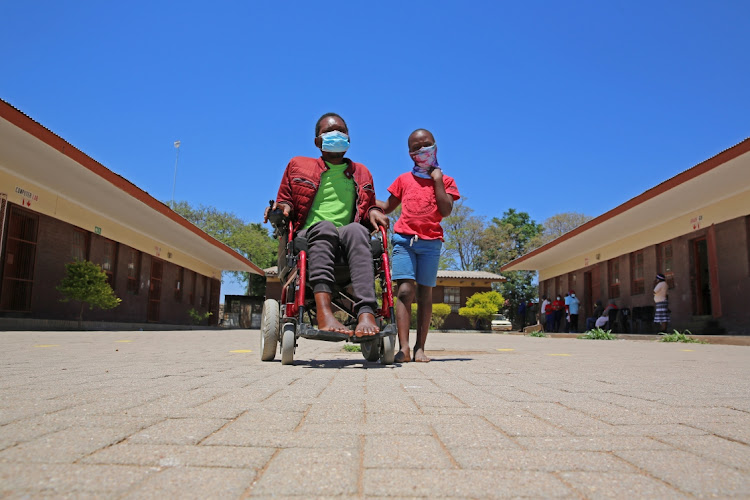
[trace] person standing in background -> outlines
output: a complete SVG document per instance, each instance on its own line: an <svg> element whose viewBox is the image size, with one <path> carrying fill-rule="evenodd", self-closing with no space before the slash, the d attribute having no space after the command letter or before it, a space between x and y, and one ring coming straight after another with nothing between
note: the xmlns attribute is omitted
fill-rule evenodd
<svg viewBox="0 0 750 500"><path fill-rule="evenodd" d="M667 326L670 321L670 313L668 299L668 286L662 273L656 274L654 291L655 311L654 322L659 323L660 328L659 334L667 334Z"/></svg>

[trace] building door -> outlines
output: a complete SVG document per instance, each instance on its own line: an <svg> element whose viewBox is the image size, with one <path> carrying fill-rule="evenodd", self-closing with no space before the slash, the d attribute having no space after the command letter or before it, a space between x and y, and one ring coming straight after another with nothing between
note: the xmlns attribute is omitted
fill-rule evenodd
<svg viewBox="0 0 750 500"><path fill-rule="evenodd" d="M592 275L591 271L586 271L588 272L584 272L584 301L585 313L584 318L593 316L593 308L592 285Z"/></svg>
<svg viewBox="0 0 750 500"><path fill-rule="evenodd" d="M162 279L163 265L162 261L152 257L152 260L148 300L147 320L150 322L158 322L160 317L160 302L162 286Z"/></svg>
<svg viewBox="0 0 750 500"><path fill-rule="evenodd" d="M695 265L694 269L693 292L693 315L712 315L711 300L710 275L709 268L708 247L706 237L693 240L693 257Z"/></svg>
<svg viewBox="0 0 750 500"><path fill-rule="evenodd" d="M10 211L7 228L7 237L5 243L5 251L3 263L2 289L0 293L0 309L6 311L31 312L31 303L38 230L38 216L31 212L12 206Z"/></svg>

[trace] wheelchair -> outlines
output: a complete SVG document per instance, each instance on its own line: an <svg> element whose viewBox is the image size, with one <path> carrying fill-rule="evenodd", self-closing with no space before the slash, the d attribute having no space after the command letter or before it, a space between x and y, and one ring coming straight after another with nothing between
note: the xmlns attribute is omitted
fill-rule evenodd
<svg viewBox="0 0 750 500"><path fill-rule="evenodd" d="M381 331L377 335L360 337L337 332L317 330L314 294L307 280L307 242L305 238L293 234L291 221L284 217L280 208L269 212L269 220L274 228L273 237L279 240L278 271L282 286L280 299L268 298L264 301L261 322L260 349L262 361L274 361L278 346L282 365L293 364L298 338L302 338L334 342L344 341L359 344L364 358L368 361L389 365L394 362L397 331L395 320L386 230L382 226L370 241L376 279L382 290L382 306L375 311L376 322ZM332 296L332 306L347 317L342 323L353 330L357 323L357 318L354 313L349 268L343 249L339 248L335 261L334 272L335 284ZM269 203L273 208L273 199Z"/></svg>

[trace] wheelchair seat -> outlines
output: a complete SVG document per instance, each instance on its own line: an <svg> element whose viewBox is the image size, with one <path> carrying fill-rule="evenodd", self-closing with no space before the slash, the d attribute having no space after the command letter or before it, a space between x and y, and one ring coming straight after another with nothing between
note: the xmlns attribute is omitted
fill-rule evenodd
<svg viewBox="0 0 750 500"><path fill-rule="evenodd" d="M350 279L349 268L345 253L343 247L339 245L334 262L334 274L336 283L340 284ZM286 253L284 239L282 238L279 245L278 263L279 275L282 282L286 281L287 277L294 268L286 265ZM384 251L383 242L378 238L370 238L371 257L375 260L380 259ZM295 257L302 251L308 252L308 243L306 237L297 235L293 240L293 253Z"/></svg>

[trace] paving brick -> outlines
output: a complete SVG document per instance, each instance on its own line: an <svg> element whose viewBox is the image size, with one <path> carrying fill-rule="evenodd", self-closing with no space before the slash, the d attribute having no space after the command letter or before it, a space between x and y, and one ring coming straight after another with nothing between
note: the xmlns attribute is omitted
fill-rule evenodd
<svg viewBox="0 0 750 500"><path fill-rule="evenodd" d="M581 493L585 498L594 500L601 499L616 499L626 497L635 498L682 499L691 497L687 494L675 489L661 481L641 474L618 471L605 471L564 472L559 475L561 479Z"/></svg>
<svg viewBox="0 0 750 500"><path fill-rule="evenodd" d="M122 498L131 499L193 498L197 499L214 498L239 498L248 489L256 475L255 471L248 470L210 468L190 467L180 467L176 468L168 468L150 476L145 481Z"/></svg>
<svg viewBox="0 0 750 500"><path fill-rule="evenodd" d="M274 496L278 495L321 496L356 495L358 491L358 481L359 453L355 450L327 449L307 449L289 448L281 451L271 462L251 491L252 495L261 495Z"/></svg>
<svg viewBox="0 0 750 500"><path fill-rule="evenodd" d="M455 467L446 451L435 438L426 436L399 436L367 436L365 441L364 458L364 467L371 468L376 467L402 469L410 468L427 469L442 469Z"/></svg>
<svg viewBox="0 0 750 500"><path fill-rule="evenodd" d="M222 419L205 419L171 418L162 421L144 429L140 432L136 433L129 437L128 442L134 444L142 443L155 444L197 444L208 436L225 426L229 421Z"/></svg>
<svg viewBox="0 0 750 500"><path fill-rule="evenodd" d="M741 472L734 468L686 452L680 451L650 450L646 451L617 451L615 454L660 479L679 489L698 496L750 496L750 477L747 472Z"/></svg>

